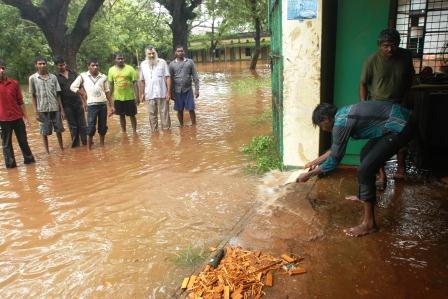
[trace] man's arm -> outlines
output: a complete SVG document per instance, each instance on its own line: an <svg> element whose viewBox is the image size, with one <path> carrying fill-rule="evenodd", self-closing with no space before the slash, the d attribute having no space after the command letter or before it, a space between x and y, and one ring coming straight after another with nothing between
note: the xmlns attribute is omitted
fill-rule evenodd
<svg viewBox="0 0 448 299"><path fill-rule="evenodd" d="M329 149L328 151L323 154L314 160L304 165L304 167L305 169L310 168L314 168L316 166L321 164L322 163L330 156L331 152Z"/></svg>
<svg viewBox="0 0 448 299"><path fill-rule="evenodd" d="M198 98L199 96L199 79L198 74L194 63L192 60L192 75L195 88L195 97Z"/></svg>
<svg viewBox="0 0 448 299"><path fill-rule="evenodd" d="M171 78L170 76L166 76L165 78L166 84L167 89L166 100L169 102L171 98Z"/></svg>
<svg viewBox="0 0 448 299"><path fill-rule="evenodd" d="M132 83L133 85L133 89L135 101L138 106L140 103L140 97L139 92L138 85L137 81L133 81Z"/></svg>
<svg viewBox="0 0 448 299"><path fill-rule="evenodd" d="M371 82L372 78L372 73L370 63L371 65L370 59L370 58L365 61L361 73L359 88L359 97L360 101L364 101L368 99L368 82Z"/></svg>
<svg viewBox="0 0 448 299"><path fill-rule="evenodd" d="M109 84L107 80L105 80L103 86L107 101L108 101L110 111L109 116L111 116L113 115L115 111L114 106L114 102L110 92L110 88Z"/></svg>
<svg viewBox="0 0 448 299"><path fill-rule="evenodd" d="M363 101L367 100L367 87L366 83L361 81L359 87L359 97L360 101Z"/></svg>
<svg viewBox="0 0 448 299"><path fill-rule="evenodd" d="M30 76L29 81L29 91L31 98L34 110L35 110L35 116L37 121L40 121L40 116L38 111L37 104L36 92L33 79Z"/></svg>
<svg viewBox="0 0 448 299"><path fill-rule="evenodd" d="M109 90L111 91L109 91L111 96L113 96L114 88L114 82L112 81L110 81L108 82L109 86Z"/></svg>
<svg viewBox="0 0 448 299"><path fill-rule="evenodd" d="M61 98L59 92L57 95L57 99L60 111L61 118L63 119L65 118L65 114L63 108Z"/></svg>
<svg viewBox="0 0 448 299"><path fill-rule="evenodd" d="M145 100L145 82L144 80L140 80L140 102L144 102Z"/></svg>

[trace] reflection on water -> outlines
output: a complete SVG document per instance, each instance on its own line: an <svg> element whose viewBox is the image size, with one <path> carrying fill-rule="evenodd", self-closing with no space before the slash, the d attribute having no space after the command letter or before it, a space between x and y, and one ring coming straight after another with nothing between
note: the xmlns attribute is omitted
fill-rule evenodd
<svg viewBox="0 0 448 299"><path fill-rule="evenodd" d="M231 83L254 77L244 64L236 63L229 65L199 65L201 84L201 95L197 102L197 127L178 128L175 113L171 115L174 127L171 131L150 135L147 114L142 104L138 109L138 136L120 133L118 118L110 118L105 148L100 148L96 139L92 152L88 152L85 148L58 150L56 136L50 136L50 156L45 155L36 122L28 129L30 144L37 161L35 165L25 166L20 163L18 168L11 170L0 168L0 292L3 298L25 298L36 297L49 298L72 297L90 298L94 297L137 298L147 297L166 298L178 285L181 280L191 269L174 266L171 258L181 250L191 246L205 247L218 244L254 204L256 179L242 175L244 157L238 149L254 136L270 133L270 124L252 125L253 118L270 109L270 87L248 85L244 97ZM266 80L270 71L266 68L259 72L257 80ZM69 144L69 131L63 134L65 145ZM15 145L18 162L22 158Z"/></svg>

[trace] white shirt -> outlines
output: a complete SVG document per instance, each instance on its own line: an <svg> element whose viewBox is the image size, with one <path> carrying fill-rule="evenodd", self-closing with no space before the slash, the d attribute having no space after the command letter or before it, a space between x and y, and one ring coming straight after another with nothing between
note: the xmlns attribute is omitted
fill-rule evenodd
<svg viewBox="0 0 448 299"><path fill-rule="evenodd" d="M82 86L85 90L87 95L87 104L90 105L98 104L107 102L106 92L110 92L107 76L99 72L95 78L89 72L85 72L80 74L70 86L70 90L77 93Z"/></svg>
<svg viewBox="0 0 448 299"><path fill-rule="evenodd" d="M153 66L149 64L148 60L143 61L140 66L140 80L145 81L145 99L148 100L159 98L165 98L167 94L167 88L165 78L170 76L168 65L164 59L158 58L157 64Z"/></svg>

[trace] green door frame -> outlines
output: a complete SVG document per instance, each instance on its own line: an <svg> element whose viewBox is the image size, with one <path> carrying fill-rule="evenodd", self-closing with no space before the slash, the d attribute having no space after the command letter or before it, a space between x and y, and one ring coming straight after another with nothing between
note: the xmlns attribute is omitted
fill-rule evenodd
<svg viewBox="0 0 448 299"><path fill-rule="evenodd" d="M283 158L283 66L282 43L282 0L269 0L269 27L271 35L271 69L272 91L272 119L273 133L277 144L277 148L282 160Z"/></svg>

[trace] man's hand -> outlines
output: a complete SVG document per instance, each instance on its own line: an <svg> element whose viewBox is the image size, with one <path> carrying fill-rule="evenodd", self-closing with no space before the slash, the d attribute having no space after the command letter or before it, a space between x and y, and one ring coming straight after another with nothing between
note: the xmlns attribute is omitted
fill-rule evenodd
<svg viewBox="0 0 448 299"><path fill-rule="evenodd" d="M140 99L138 98L136 98L135 101L136 106L139 106L140 102Z"/></svg>
<svg viewBox="0 0 448 299"><path fill-rule="evenodd" d="M143 94L141 94L140 97L140 102L144 103L145 99L145 95Z"/></svg>
<svg viewBox="0 0 448 299"><path fill-rule="evenodd" d="M41 122L40 113L41 112L36 112L36 113L35 117L38 122Z"/></svg>
<svg viewBox="0 0 448 299"><path fill-rule="evenodd" d="M300 174L298 178L297 177L296 182L305 182L309 180L311 178L312 174L311 172L308 172Z"/></svg>
<svg viewBox="0 0 448 299"><path fill-rule="evenodd" d="M112 107L110 109L109 117L113 116L115 111L115 109L116 108Z"/></svg>
<svg viewBox="0 0 448 299"><path fill-rule="evenodd" d="M30 127L31 124L30 123L27 117L23 117L23 120L26 126L26 127Z"/></svg>
<svg viewBox="0 0 448 299"><path fill-rule="evenodd" d="M198 98L199 96L199 91L195 91L195 98Z"/></svg>
<svg viewBox="0 0 448 299"><path fill-rule="evenodd" d="M166 100L169 104L169 102L171 98L171 94L169 93L168 92L166 96Z"/></svg>
<svg viewBox="0 0 448 299"><path fill-rule="evenodd" d="M60 113L62 121L63 120L65 119L65 114L63 110L61 109Z"/></svg>

